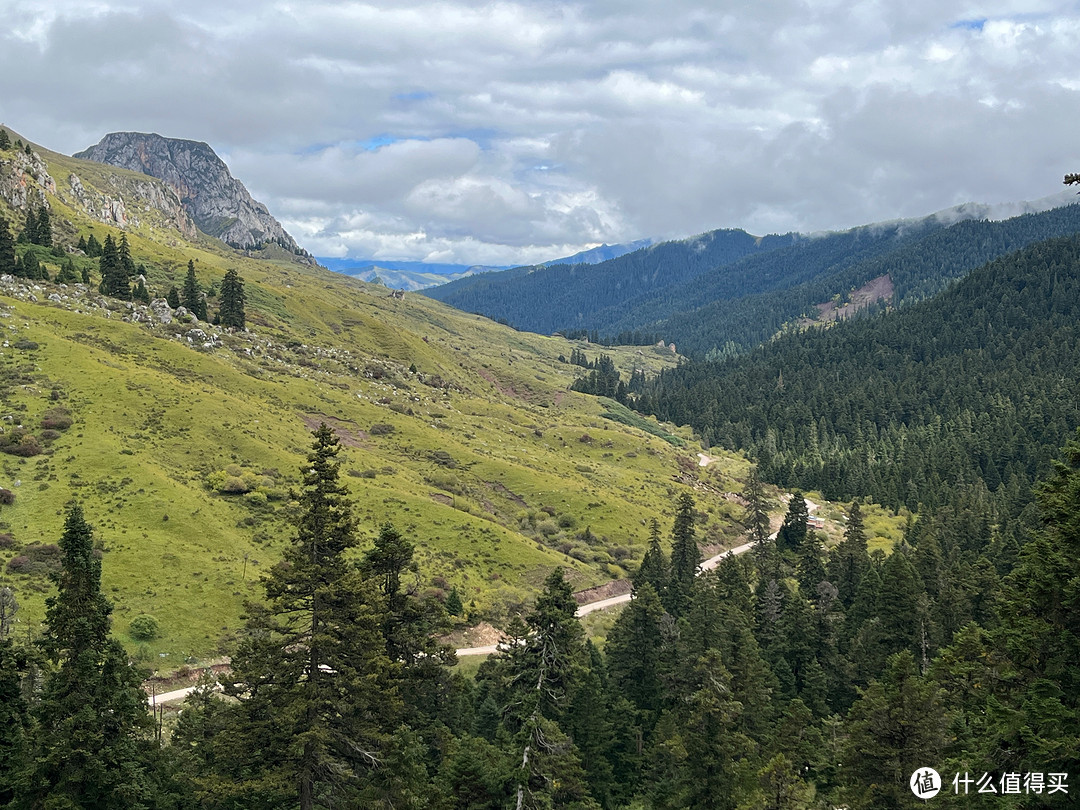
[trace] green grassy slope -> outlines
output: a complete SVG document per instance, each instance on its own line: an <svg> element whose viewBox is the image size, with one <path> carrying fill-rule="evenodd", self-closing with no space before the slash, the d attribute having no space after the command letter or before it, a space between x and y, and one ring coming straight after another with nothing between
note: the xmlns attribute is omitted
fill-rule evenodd
<svg viewBox="0 0 1080 810"><path fill-rule="evenodd" d="M35 456L0 455L0 485L15 493L15 504L0 507L0 532L12 536L0 546L0 583L12 585L21 604L18 632L36 633L50 587L39 563L61 534L63 505L73 497L82 502L103 546L104 587L116 606L116 632L135 650L168 666L214 653L238 626L244 599L259 596L258 573L276 561L290 534L290 486L296 484L312 426L327 420L344 440L343 466L365 538L373 538L381 522L391 521L418 543L417 587L435 594L456 586L474 615L499 621L529 598L552 566L565 566L579 589L624 576L644 551L648 519L656 515L667 528L676 494L691 486L700 493L701 534L715 545L736 540L738 506L722 494L739 490L746 463L733 456L708 468L698 468L691 433L668 426L656 433L674 433L689 442L681 448L645 431L605 418L603 402L566 390L579 369L556 359L576 346L566 340L516 332L417 295L395 300L384 289L292 261L243 256L202 235L187 240L150 210L125 229L136 261L146 263L152 295L162 296L194 258L204 288L235 266L247 282L249 333L230 335L203 324L161 324L146 309L104 299L91 290L34 282L0 283L0 426L14 436L20 424L46 447ZM121 232L93 219L65 193L70 172L87 188L118 198L149 178L41 151L60 195L48 195L59 240L68 244L92 231L100 239ZM671 367L678 358L659 349L607 349L622 371ZM163 636L139 648L126 634L130 620L143 612L158 618ZM74 422L51 439L41 428L42 417L61 408Z"/></svg>

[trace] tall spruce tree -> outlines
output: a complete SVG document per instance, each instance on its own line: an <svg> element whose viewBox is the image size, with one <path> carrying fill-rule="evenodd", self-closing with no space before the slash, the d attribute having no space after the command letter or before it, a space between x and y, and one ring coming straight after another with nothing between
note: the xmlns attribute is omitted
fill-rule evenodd
<svg viewBox="0 0 1080 810"><path fill-rule="evenodd" d="M684 615L689 606L694 585L694 579L698 572L701 558L694 527L695 517L695 506L693 498L689 493L684 493L679 497L672 535L671 570L665 606L670 613L677 618Z"/></svg>
<svg viewBox="0 0 1080 810"><path fill-rule="evenodd" d="M103 245L99 263L99 267L102 280L100 290L105 295L130 301L131 296L130 281L117 244L111 234L107 234Z"/></svg>
<svg viewBox="0 0 1080 810"><path fill-rule="evenodd" d="M22 243L37 244L37 235L38 219L36 209L33 204L28 202L23 227L17 238L18 242Z"/></svg>
<svg viewBox="0 0 1080 810"><path fill-rule="evenodd" d="M670 565L667 557L661 548L659 523L655 517L651 519L649 544L638 570L633 574L632 581L633 590L635 594L644 583L651 585L656 595L662 597L666 592L670 574Z"/></svg>
<svg viewBox="0 0 1080 810"><path fill-rule="evenodd" d="M129 665L126 651L109 635L111 606L101 591L101 562L94 553L92 529L85 521L80 505L70 505L60 543L62 569L51 577L59 592L46 601L46 632L40 644L56 667L46 680L40 701L33 711L37 723L32 736L29 771L16 806L80 808L148 807L154 805L152 763L155 746L140 673Z"/></svg>
<svg viewBox="0 0 1080 810"><path fill-rule="evenodd" d="M248 638L232 660L233 673L225 690L239 701L239 734L247 741L242 760L223 764L226 776L247 781L250 791L268 801L281 801L308 810L318 805L357 802L365 780L383 759L387 730L400 712L381 630L383 619L375 583L366 583L345 556L356 544L352 505L339 478L340 442L324 423L315 431L313 448L304 467L300 514L293 543L286 549L282 561L264 580L268 607L251 609Z"/></svg>
<svg viewBox="0 0 1080 810"><path fill-rule="evenodd" d="M516 768L514 810L531 810L556 806L597 807L589 797L586 781L577 750L560 725L575 678L584 660L584 633L575 615L577 606L561 569L557 569L546 579L544 589L527 618L517 643L511 646L505 665L509 704L503 719L511 735Z"/></svg>
<svg viewBox="0 0 1080 810"><path fill-rule="evenodd" d="M869 563L867 548L867 542L860 502L855 499L849 508L847 524L843 539L830 554L828 566L829 579L837 588L840 600L845 609L851 606L859 583Z"/></svg>
<svg viewBox="0 0 1080 810"><path fill-rule="evenodd" d="M194 264L193 260L189 260L184 283L181 292L181 303L193 316L202 321L207 321L207 316L205 299L202 294L196 277Z"/></svg>
<svg viewBox="0 0 1080 810"><path fill-rule="evenodd" d="M102 256L103 250L103 246L93 233L90 233L86 240L86 248L85 250L87 257L94 258L98 258Z"/></svg>
<svg viewBox="0 0 1080 810"><path fill-rule="evenodd" d="M14 275L16 271L16 264L15 241L10 230L9 223L2 217L0 217L0 274Z"/></svg>
<svg viewBox="0 0 1080 810"><path fill-rule="evenodd" d="M53 236L51 218L47 205L42 204L37 213L37 218L34 243L46 247L52 247L53 243Z"/></svg>
<svg viewBox="0 0 1080 810"><path fill-rule="evenodd" d="M796 491L792 495L784 521L777 534L776 542L777 548L781 551L798 551L801 547L807 531L809 516L807 504L801 492Z"/></svg>
<svg viewBox="0 0 1080 810"><path fill-rule="evenodd" d="M235 269L230 268L226 273L221 285L220 294L221 301L219 311L219 319L222 326L239 329L244 329L246 320L244 282Z"/></svg>

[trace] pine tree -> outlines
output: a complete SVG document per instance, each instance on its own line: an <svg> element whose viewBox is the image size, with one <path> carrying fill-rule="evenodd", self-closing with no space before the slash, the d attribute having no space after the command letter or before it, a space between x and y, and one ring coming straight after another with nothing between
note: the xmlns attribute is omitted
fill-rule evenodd
<svg viewBox="0 0 1080 810"><path fill-rule="evenodd" d="M660 678L663 641L660 628L664 610L651 584L646 582L640 585L630 603L620 614L608 635L606 647L609 677L615 691L629 700L640 714L642 727L648 733L655 723L660 711L663 691Z"/></svg>
<svg viewBox="0 0 1080 810"><path fill-rule="evenodd" d="M0 635L0 806L8 807L14 798L19 774L26 765L27 738L30 722L29 710L22 694L22 667L19 660L20 654L11 640Z"/></svg>
<svg viewBox="0 0 1080 810"><path fill-rule="evenodd" d="M28 203L27 206L23 228L18 235L17 240L20 243L36 244L37 240L37 230L38 220L35 208L32 203Z"/></svg>
<svg viewBox="0 0 1080 810"><path fill-rule="evenodd" d="M220 322L222 326L239 329L245 329L245 305L244 282L235 269L230 268L226 273L222 283L220 292L221 300L219 311Z"/></svg>
<svg viewBox="0 0 1080 810"><path fill-rule="evenodd" d="M848 518L843 540L830 554L828 567L829 579L837 588L840 600L845 608L851 607L859 582L869 563L866 538L861 508L858 499L851 504L848 513Z"/></svg>
<svg viewBox="0 0 1080 810"><path fill-rule="evenodd" d="M695 578L698 572L701 557L694 530L695 508L693 497L688 493L684 493L679 497L672 535L671 572L665 606L670 613L677 618L684 615L689 606Z"/></svg>
<svg viewBox="0 0 1080 810"><path fill-rule="evenodd" d="M452 616L459 617L463 615L464 611L464 607L457 588L453 586L446 600L445 607L448 614Z"/></svg>
<svg viewBox="0 0 1080 810"><path fill-rule="evenodd" d="M150 293L146 286L143 278L139 277L132 292L132 299L146 304L150 304Z"/></svg>
<svg viewBox="0 0 1080 810"><path fill-rule="evenodd" d="M179 292L175 286L171 286L166 296L166 300L171 309L177 309L181 306L181 302Z"/></svg>
<svg viewBox="0 0 1080 810"><path fill-rule="evenodd" d="M52 247L53 243L53 238L51 218L47 205L42 204L38 211L35 232L34 243L46 247Z"/></svg>
<svg viewBox="0 0 1080 810"><path fill-rule="evenodd" d="M11 146L11 142L10 137L8 133L5 129L0 129L0 150L8 150Z"/></svg>
<svg viewBox="0 0 1080 810"><path fill-rule="evenodd" d="M57 667L47 679L39 703L34 710L37 725L32 736L31 769L21 801L31 807L143 807L152 804L153 776L149 773L154 749L141 674L130 666L124 648L109 635L111 606L100 590L101 564L94 553L92 529L85 521L80 505L69 507L61 540L62 569L51 577L59 592L46 600L46 633L40 645Z"/></svg>
<svg viewBox="0 0 1080 810"><path fill-rule="evenodd" d="M569 805L578 801L583 809L596 806L589 799L584 773L576 749L559 724L566 708L567 698L584 656L584 632L575 616L577 605L561 569L557 569L546 579L544 589L526 620L527 629L523 628L517 643L512 645L505 663L509 704L505 719L511 732L516 769L514 805L517 810Z"/></svg>
<svg viewBox="0 0 1080 810"><path fill-rule="evenodd" d="M747 503L746 510L743 522L748 531L749 540L753 545L753 553L760 577L767 580L779 577L779 562L775 542L770 533L770 522L763 485L758 475L757 467L752 467L743 496Z"/></svg>
<svg viewBox="0 0 1080 810"><path fill-rule="evenodd" d="M652 518L650 525L650 533L649 546L644 555L641 564L632 577L632 583L634 594L645 583L651 585L656 595L662 598L666 592L670 573L669 562L660 545L660 535L659 524L656 518Z"/></svg>
<svg viewBox="0 0 1080 810"><path fill-rule="evenodd" d="M196 278L193 260L189 260L184 284L181 293L181 304L197 319L203 321L208 320L207 316L205 300L202 295Z"/></svg>
<svg viewBox="0 0 1080 810"><path fill-rule="evenodd" d="M801 492L796 491L792 495L784 521L777 535L776 544L780 551L798 551L806 535L809 517L807 504Z"/></svg>
<svg viewBox="0 0 1080 810"><path fill-rule="evenodd" d="M39 261L36 254L31 250L27 250L24 254L21 262L16 271L16 275L29 279L38 279L42 277L44 270Z"/></svg>
<svg viewBox="0 0 1080 810"><path fill-rule="evenodd" d="M91 232L86 241L86 255L90 258L101 258L103 251L103 247L94 234Z"/></svg>
<svg viewBox="0 0 1080 810"><path fill-rule="evenodd" d="M313 448L303 469L301 508L295 539L285 552L282 561L264 580L268 606L265 611L252 608L248 638L232 660L233 673L225 691L240 701L240 733L247 742L244 760L226 764L228 777L249 779L252 791L311 810L318 803L345 802L357 794L364 778L380 763L388 728L392 728L400 708L390 680L391 666L380 629L384 621L374 583L365 583L345 556L356 544L352 506L339 479L339 441L324 423L315 431Z"/></svg>
<svg viewBox="0 0 1080 810"><path fill-rule="evenodd" d="M130 301L131 295L130 282L122 259L116 243L110 234L106 236L99 262L99 266L101 277L101 294Z"/></svg>
<svg viewBox="0 0 1080 810"><path fill-rule="evenodd" d="M84 235L80 235L76 247L85 253L88 247L86 239Z"/></svg>
<svg viewBox="0 0 1080 810"><path fill-rule="evenodd" d="M77 282L80 278L70 257L67 257L62 264L61 269L56 279L57 283L64 284L72 284Z"/></svg>
<svg viewBox="0 0 1080 810"><path fill-rule="evenodd" d="M11 233L8 222L2 217L0 217L0 274L9 275L14 275L16 270L16 264L15 241Z"/></svg>
<svg viewBox="0 0 1080 810"><path fill-rule="evenodd" d="M909 650L890 657L881 679L870 684L848 713L847 728L850 735L843 761L853 806L882 808L907 807L911 799L909 777L918 767L938 762L946 741L946 711L935 683L919 676L913 655Z"/></svg>
<svg viewBox="0 0 1080 810"><path fill-rule="evenodd" d="M129 290L137 274L136 266L130 252L130 247L126 235L122 233L119 243L117 247L117 252L123 272L124 284Z"/></svg>

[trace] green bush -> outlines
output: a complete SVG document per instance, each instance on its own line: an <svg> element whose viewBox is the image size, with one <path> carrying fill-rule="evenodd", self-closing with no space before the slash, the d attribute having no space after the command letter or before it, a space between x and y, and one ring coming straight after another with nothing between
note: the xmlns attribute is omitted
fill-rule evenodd
<svg viewBox="0 0 1080 810"><path fill-rule="evenodd" d="M160 632L159 624L155 618L146 614L141 614L133 619L129 626L129 634L133 639L144 642L153 640L159 636Z"/></svg>

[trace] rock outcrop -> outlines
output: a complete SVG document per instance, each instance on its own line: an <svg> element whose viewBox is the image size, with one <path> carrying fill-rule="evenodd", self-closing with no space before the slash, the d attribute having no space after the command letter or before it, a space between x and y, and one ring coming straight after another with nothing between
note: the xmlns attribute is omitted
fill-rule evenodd
<svg viewBox="0 0 1080 810"><path fill-rule="evenodd" d="M253 199L242 183L231 175L227 166L206 143L165 137L155 134L120 132L108 134L96 145L73 156L140 172L162 180L173 188L191 218L202 231L218 238L230 246L243 250L257 250L274 244L298 256L308 256L269 212L265 205Z"/></svg>

